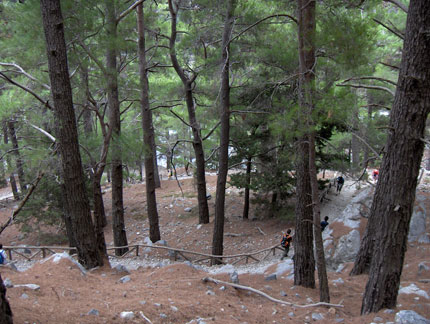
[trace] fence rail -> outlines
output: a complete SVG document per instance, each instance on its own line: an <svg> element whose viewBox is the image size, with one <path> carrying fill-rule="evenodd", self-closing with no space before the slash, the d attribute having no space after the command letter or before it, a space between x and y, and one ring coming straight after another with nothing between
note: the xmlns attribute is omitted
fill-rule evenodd
<svg viewBox="0 0 430 324"><path fill-rule="evenodd" d="M218 260L224 264L228 264L227 260L232 260L231 264L236 264L242 261L247 263L251 260L257 263L263 261L272 253L275 255L277 249L284 251L278 244L261 250L233 255L215 255L192 251L176 248L158 245L136 244L117 247L107 247L108 256L112 257L121 258L129 257L132 254L138 257L141 251L148 248L158 250L167 250L170 257L177 261L179 256L188 261L195 263L200 263L206 261L210 261L214 259ZM60 252L67 252L76 257L76 248L72 247L50 246L2 246L8 255L10 261L14 261L17 257L29 261L31 261L37 257L45 258L50 255ZM127 248L130 250L121 256L114 255L115 250ZM260 254L262 254L262 258L257 258Z"/></svg>

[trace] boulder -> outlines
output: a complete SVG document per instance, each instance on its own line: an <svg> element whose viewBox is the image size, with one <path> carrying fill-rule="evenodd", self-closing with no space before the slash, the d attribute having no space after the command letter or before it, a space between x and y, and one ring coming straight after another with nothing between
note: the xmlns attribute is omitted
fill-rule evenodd
<svg viewBox="0 0 430 324"><path fill-rule="evenodd" d="M396 313L395 318L395 323L398 324L430 324L430 320L427 319L415 312L410 310L403 310Z"/></svg>

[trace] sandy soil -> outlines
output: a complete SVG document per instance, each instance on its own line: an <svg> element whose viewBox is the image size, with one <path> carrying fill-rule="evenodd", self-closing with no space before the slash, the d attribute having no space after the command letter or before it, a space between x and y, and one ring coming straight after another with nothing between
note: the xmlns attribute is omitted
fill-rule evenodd
<svg viewBox="0 0 430 324"><path fill-rule="evenodd" d="M312 313L320 313L325 317L317 323L326 324L339 322L354 324L375 322L375 317L380 317L382 323L393 321L395 313L381 312L360 317L361 298L367 279L366 275L354 277L347 276L353 264L348 264L341 273L329 272L331 302L344 307L300 307L298 306L319 302L319 290L295 286L288 271L273 281L264 280L266 276L274 272L280 263L280 251L274 256L270 256L267 269L260 265L248 266L247 270L238 265L240 284L257 289L277 299L297 305L282 305L254 293L212 283L206 283L201 280L208 276L230 282L228 273L209 273L180 262L175 263L165 252L145 252L136 257L131 257L120 262L135 270L130 270L130 281L123 283L118 281L126 275L108 266L83 274L77 265L69 260L38 262L26 271L15 271L6 266L0 268L2 279L9 279L14 285L25 284L37 284L41 288L35 291L25 287L11 287L6 292L14 314L14 323L202 323L312 323ZM181 184L185 194L183 199L174 180L162 181L162 188L157 190L161 234L168 246L195 251L210 253L213 227L213 216L209 224L198 226L196 198L191 179L181 179ZM230 188L227 203L224 254L230 255L263 249L279 242L282 231L293 225L276 219L243 221L241 217L242 207L242 197ZM124 193L127 234L129 243L144 243L148 233L148 223L145 217L145 197L143 184L126 186ZM430 284L417 282L422 278L430 278L430 273L418 274L418 264L424 260L430 261L428 244L413 244L408 247L402 279L402 287L414 283L430 294ZM334 220L355 193L355 186L347 182L341 194L330 193L322 209L322 216L328 215ZM398 306L395 311L403 309L413 310L430 319L430 301L421 296L401 294L398 299ZM2 232L1 241L4 245L40 244L37 235L21 235L14 224ZM0 223L4 223L13 209L13 204L7 203L0 211ZM209 193L215 196L216 176L207 176ZM112 245L111 223L105 231L107 245ZM129 310L135 315L133 319L122 319L120 313ZM110 193L108 189L105 198L107 212L110 217ZM192 207L191 213L183 211L185 207ZM213 214L214 200L210 200L210 207ZM153 267L154 261L166 265ZM343 283L333 283L341 277ZM112 264L117 264L118 260L112 259Z"/></svg>

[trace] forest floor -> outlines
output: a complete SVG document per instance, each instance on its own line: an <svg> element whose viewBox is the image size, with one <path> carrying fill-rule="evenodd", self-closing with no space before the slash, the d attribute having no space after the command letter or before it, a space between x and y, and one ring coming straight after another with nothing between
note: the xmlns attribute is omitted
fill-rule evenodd
<svg viewBox="0 0 430 324"><path fill-rule="evenodd" d="M257 289L273 297L297 305L293 306L279 304L252 292L201 281L207 276L230 282L229 272L222 272L223 267L209 267L194 268L183 262L174 262L166 252L147 251L123 260L111 259L111 265L124 264L130 271L130 281L121 283L120 279L126 275L108 265L85 274L71 260L37 262L25 271L15 271L7 266L0 267L1 276L15 286L7 289L7 296L14 314L14 323L154 323L221 323L311 323L316 314L321 314L324 318L317 323L326 324L338 323L358 324L376 322L394 322L395 312L403 309L415 311L430 319L430 301L424 297L413 294L400 294L398 300L398 306L394 311L360 316L361 301L367 279L366 275L350 277L351 263L347 263L342 272L328 272L331 302L344 307L298 307L319 302L319 290L295 286L289 271L270 281L264 278L285 266L291 266L292 259L280 261L281 250L261 264L245 265L235 265L239 278L240 284ZM211 254L214 207L214 197L209 202L211 218L209 224L198 225L197 201L191 178L182 178L180 182L184 195L184 199L175 180L164 180L157 194L161 236L168 246ZM250 220L241 220L243 197L235 188L227 189L224 255L230 255L259 250L279 243L283 231L292 226L293 222L271 218L261 220L254 205L251 209ZM124 193L125 217L129 244L146 243L149 225L145 216L145 186L140 183L126 186ZM419 283L418 264L424 260L430 261L429 244L409 244L402 276L402 287L415 283L430 294L430 283L425 284ZM341 194L336 195L332 190L322 208L322 216L328 215L331 221L337 217L355 194L356 187L351 181L347 181ZM21 234L16 225L11 225L1 234L2 245L41 245L45 243L39 234ZM110 212L110 193L108 188L104 196L109 223L105 231L107 246L113 246ZM0 224L4 223L10 215L16 204L9 202L0 211ZM215 196L216 175L208 175L208 192ZM35 284L41 287L37 290L16 286L21 284ZM124 319L120 314L125 311L133 312L134 318ZM188 207L192 208L190 212L183 211Z"/></svg>

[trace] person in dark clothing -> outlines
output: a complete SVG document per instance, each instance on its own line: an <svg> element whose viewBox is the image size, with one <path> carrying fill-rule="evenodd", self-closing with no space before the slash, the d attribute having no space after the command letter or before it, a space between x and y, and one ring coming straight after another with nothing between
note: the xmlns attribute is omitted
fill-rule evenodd
<svg viewBox="0 0 430 324"><path fill-rule="evenodd" d="M327 216L325 216L323 221L320 223L321 227L321 231L323 232L325 228L329 225L328 221L329 217Z"/></svg>
<svg viewBox="0 0 430 324"><path fill-rule="evenodd" d="M286 257L288 257L288 254L291 243L292 242L291 229L288 229L286 233L284 233L282 238L281 241L281 245L284 249L284 251L283 255L281 259L282 260Z"/></svg>
<svg viewBox="0 0 430 324"><path fill-rule="evenodd" d="M338 177L337 180L337 185L336 192L339 193L340 193L341 190L343 186L345 180L344 179L342 175Z"/></svg>

